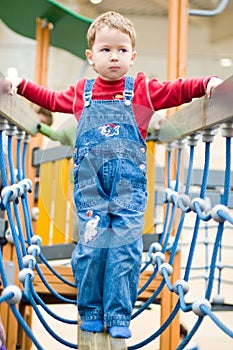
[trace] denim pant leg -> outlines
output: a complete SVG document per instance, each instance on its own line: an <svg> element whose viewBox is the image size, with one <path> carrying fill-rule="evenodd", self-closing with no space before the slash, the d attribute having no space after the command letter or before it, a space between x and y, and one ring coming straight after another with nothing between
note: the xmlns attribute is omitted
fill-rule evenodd
<svg viewBox="0 0 233 350"><path fill-rule="evenodd" d="M82 320L82 321L89 320L103 320L103 287L104 265L105 257L108 251L104 248L89 247L89 246L78 243L72 255L72 266L75 279L77 285L78 293L78 306L79 314Z"/></svg>
<svg viewBox="0 0 233 350"><path fill-rule="evenodd" d="M121 230L121 235L129 236L132 231L137 230L139 233L134 235L138 238L130 243L116 246L109 248L106 263L104 285L104 322L107 326L118 325L129 326L131 316L137 297L138 286L140 275L140 271L143 247L142 238L142 229L143 219L140 214L137 220L127 220L130 218L124 218L125 222L129 221L128 225L121 229L116 222L122 222L122 218L120 219L116 215L116 220L112 220L113 226L116 224L115 231L113 227L112 228L114 233L119 237ZM121 241L125 243L125 238Z"/></svg>
<svg viewBox="0 0 233 350"><path fill-rule="evenodd" d="M108 215L95 211L94 219L90 219L86 214L90 210L86 210L79 214L80 232L80 241L77 245L73 253L71 262L76 283L78 290L78 308L80 316L82 320L103 320L103 283L105 272L105 265L107 254L107 250L105 246L103 246L104 238L108 233L108 228L106 229L99 226L103 225L108 227L109 220ZM85 239L88 223L93 220L98 222L94 230L97 234L93 238L93 240L89 241L85 244ZM101 218L96 221L95 217Z"/></svg>

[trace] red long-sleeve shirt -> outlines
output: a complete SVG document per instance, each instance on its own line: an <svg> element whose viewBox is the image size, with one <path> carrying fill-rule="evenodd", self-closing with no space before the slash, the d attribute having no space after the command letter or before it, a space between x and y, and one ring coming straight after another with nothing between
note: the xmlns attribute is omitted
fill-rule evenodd
<svg viewBox="0 0 233 350"><path fill-rule="evenodd" d="M171 82L170 81L160 82L156 79L148 79L143 73L139 73L134 80L134 85L133 108L136 121L142 136L145 140L147 133L148 125L152 116L155 111L162 109L178 106L184 103L188 103L194 98L202 97L205 94L206 86L210 78L208 77L181 79ZM73 114L79 121L84 105L83 96L84 86L86 79L81 79L75 84L71 86L66 90L58 92L50 90L27 80L24 78L18 89L18 94L22 95L32 102L54 112L59 112ZM94 83L92 98L95 100L103 100L122 99L124 88L124 77L117 81L107 81L98 77Z"/></svg>

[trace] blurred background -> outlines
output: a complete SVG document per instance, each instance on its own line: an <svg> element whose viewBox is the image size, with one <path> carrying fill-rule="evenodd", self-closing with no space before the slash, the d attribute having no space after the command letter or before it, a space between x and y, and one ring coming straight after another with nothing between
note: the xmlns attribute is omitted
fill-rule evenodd
<svg viewBox="0 0 233 350"><path fill-rule="evenodd" d="M150 77L157 77L160 81L167 78L168 22L168 14L169 0L133 0L129 1L121 0L104 0L100 3L95 5L89 0L60 0L57 1L69 9L86 17L94 19L97 15L108 10L116 10L130 18L135 26L137 34L136 48L138 52L138 57L131 71L132 75L139 71L143 71ZM232 26L233 10L233 1L229 0L226 8L221 14L211 17L189 16L188 49L187 76L199 76L211 74L216 74L224 79L232 75L233 49L233 30ZM4 75L9 67L16 67L20 76L24 76L30 79L34 79L35 53L35 41L27 39L9 30L4 23L0 21L0 67ZM54 89L64 89L75 81L83 73L84 61L60 49L51 47L49 57L48 86ZM215 9L221 1L218 0L189 0L189 9L210 10ZM88 68L84 75L93 76L93 70ZM73 46L78 45L78 32L77 34L77 42L74 41ZM91 0L96 2L101 0Z"/></svg>
<svg viewBox="0 0 233 350"><path fill-rule="evenodd" d="M86 17L93 19L100 14L109 10L115 10L128 17L134 24L137 34L136 49L138 53L137 59L131 70L131 76L142 70L149 78L154 77L161 81L167 79L168 27L168 16L169 0L101 0L59 0L58 2L72 11ZM217 75L224 79L231 77L233 70L233 0L229 0L228 4L223 12L215 16L189 16L187 77L196 76ZM36 41L20 36L11 30L0 20L0 71L6 75L9 67L16 69L18 75L33 80L35 72ZM89 78L95 76L94 71L81 59L61 49L50 47L49 52L49 62L47 86L52 89L57 90L65 89L83 75ZM200 350L217 350L221 348L225 350L233 350L233 341L221 331L211 321L205 320L194 338L195 342L200 346ZM134 337L133 341L129 340L129 344L133 344L151 334L158 325L159 319L159 307L153 306L151 310L146 311L145 316L132 324ZM222 1L219 0L189 0L189 10L210 11L216 9ZM214 145L212 168L220 168L224 166L222 161L223 141L220 135ZM232 328L232 312L220 312L216 315ZM191 328L197 316L191 315L181 315L181 319L187 328ZM195 166L200 167L204 158L203 145L200 146L198 162ZM54 115L54 127L58 126L65 120L59 115ZM151 350L158 349L158 341L142 349ZM46 345L46 333L44 339L44 345L46 349L51 348L51 339ZM195 296L201 291L198 283L193 292ZM226 299L232 292L232 285L226 290ZM228 232L228 243L232 245L232 233ZM228 261L232 264L232 255L228 255ZM232 269L228 277L233 280ZM34 328L36 333L39 326L35 323ZM78 32L77 39L72 45L78 45ZM71 312L75 314L76 310L72 308ZM159 164L163 165L162 157ZM67 336L74 337L75 333ZM53 143L47 139L47 143Z"/></svg>

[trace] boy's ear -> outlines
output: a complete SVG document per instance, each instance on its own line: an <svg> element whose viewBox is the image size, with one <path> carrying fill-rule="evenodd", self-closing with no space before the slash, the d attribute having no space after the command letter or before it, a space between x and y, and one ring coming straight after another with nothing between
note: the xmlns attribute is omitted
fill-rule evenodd
<svg viewBox="0 0 233 350"><path fill-rule="evenodd" d="M135 51L133 51L132 54L131 61L131 65L130 63L131 67L133 65L135 60L137 56L137 52Z"/></svg>
<svg viewBox="0 0 233 350"><path fill-rule="evenodd" d="M92 65L94 64L93 59L93 54L91 50L87 49L85 52L85 54L87 58L89 64Z"/></svg>

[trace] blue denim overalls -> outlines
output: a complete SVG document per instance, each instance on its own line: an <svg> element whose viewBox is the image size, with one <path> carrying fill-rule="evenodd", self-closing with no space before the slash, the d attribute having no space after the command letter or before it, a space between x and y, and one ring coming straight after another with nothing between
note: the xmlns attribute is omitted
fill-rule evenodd
<svg viewBox="0 0 233 350"><path fill-rule="evenodd" d="M107 327L118 325L125 326L129 325L133 308L137 297L137 290L139 279L142 250L142 232L144 221L144 213L147 199L146 176L146 145L137 127L132 108L133 89L134 83L133 78L125 77L125 85L124 100L92 100L92 90L95 80L87 80L85 85L84 98L84 109L77 129L76 150L74 157L74 198L79 219L80 231L80 240L72 255L72 266L78 290L78 308L80 316L83 321L92 320L102 320Z"/></svg>

